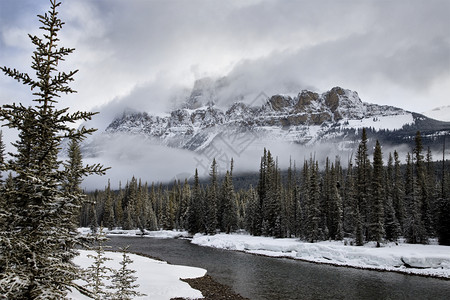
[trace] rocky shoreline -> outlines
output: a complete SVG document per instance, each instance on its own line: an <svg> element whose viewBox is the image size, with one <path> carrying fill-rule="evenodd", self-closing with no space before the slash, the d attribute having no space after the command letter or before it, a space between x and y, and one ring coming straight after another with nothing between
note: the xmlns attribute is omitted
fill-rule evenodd
<svg viewBox="0 0 450 300"><path fill-rule="evenodd" d="M202 294L205 300L250 300L237 294L228 286L222 284L218 282L208 275L199 278L187 279L179 279L187 283L193 288L199 290ZM129 253L137 254L138 255L157 260L163 261L162 259L143 253L130 251ZM178 297L177 298L173 298L170 300L187 300L186 298ZM114 252L119 252L116 250L108 250ZM193 300L192 298L188 300Z"/></svg>
<svg viewBox="0 0 450 300"><path fill-rule="evenodd" d="M180 279L186 282L193 288L201 291L204 298L202 299L211 300L248 300L250 299L240 296L242 295L237 294L229 287L220 283L219 283L210 276L206 275L200 278L188 279ZM186 298L174 298L170 300L186 300Z"/></svg>

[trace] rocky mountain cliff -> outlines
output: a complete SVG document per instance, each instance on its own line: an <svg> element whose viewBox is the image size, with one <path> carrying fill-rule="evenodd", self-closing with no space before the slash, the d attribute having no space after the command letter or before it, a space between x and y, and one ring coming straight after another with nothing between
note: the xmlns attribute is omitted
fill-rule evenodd
<svg viewBox="0 0 450 300"><path fill-rule="evenodd" d="M418 130L424 130L433 136L439 136L450 130L450 124L436 121L421 115L390 106L382 106L363 102L356 92L338 87L321 94L305 90L293 97L285 95L262 96L257 102L250 105L238 102L225 109L214 106L215 94L210 83L202 83L194 88L184 108L176 109L166 116L154 116L144 112L124 114L114 120L105 131L110 134L120 133L135 134L154 139L164 145L196 151L202 151L217 140L239 139L242 144L249 139L256 140L262 143L266 141L279 141L309 145L325 142L338 142L341 148L346 147L345 144L359 139L359 129L366 126L377 139L387 139L394 143L407 139Z"/></svg>

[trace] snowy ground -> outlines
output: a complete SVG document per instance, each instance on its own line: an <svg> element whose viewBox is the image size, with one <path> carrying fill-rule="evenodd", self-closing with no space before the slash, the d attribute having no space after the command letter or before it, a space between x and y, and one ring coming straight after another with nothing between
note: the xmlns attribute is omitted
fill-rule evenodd
<svg viewBox="0 0 450 300"><path fill-rule="evenodd" d="M219 234L212 236L198 234L193 237L192 243L203 246L239 251L276 257L286 257L308 261L368 269L395 271L411 274L426 275L450 279L450 247L435 245L415 245L403 243L390 243L377 248L371 243L361 247L345 245L343 241L326 241L314 243L308 243L293 239L276 239L268 237L257 237L244 234Z"/></svg>
<svg viewBox="0 0 450 300"><path fill-rule="evenodd" d="M191 288L189 284L178 279L183 278L197 278L206 275L206 270L198 268L174 265L170 265L165 262L155 260L141 256L129 254L130 258L134 261L129 266L130 269L136 270L135 276L139 279L135 283L140 285L138 291L147 295L135 299L154 299L167 300L175 297L194 298L201 298L203 297L200 291ZM81 267L86 268L91 265L93 260L87 257L88 253L95 255L97 253L88 251L80 250L80 255L75 258L74 262ZM105 256L114 259L106 262L106 266L116 269L120 268L119 262L122 260L122 253L110 252L105 252ZM77 300L91 299L74 290L68 297L72 299ZM84 284L82 281L77 283Z"/></svg>
<svg viewBox="0 0 450 300"><path fill-rule="evenodd" d="M139 230L130 230L114 229L110 230L106 228L103 228L103 232L107 235L115 236L119 235L120 236L140 236L156 238L160 238L164 239L168 238L172 238L191 237L187 231L167 230L151 231L144 230L144 234ZM78 229L79 232L86 235L91 233L91 228L83 227Z"/></svg>

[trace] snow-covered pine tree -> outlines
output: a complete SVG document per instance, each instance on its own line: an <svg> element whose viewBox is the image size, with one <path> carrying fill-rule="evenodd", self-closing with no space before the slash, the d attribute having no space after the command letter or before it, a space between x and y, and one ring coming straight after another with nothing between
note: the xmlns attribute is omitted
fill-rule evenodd
<svg viewBox="0 0 450 300"><path fill-rule="evenodd" d="M176 212L176 229L186 228L186 226L187 220L186 222L187 217L186 213L189 205L189 201L191 194L191 192L189 184L187 179L186 177L180 193L179 200L179 201Z"/></svg>
<svg viewBox="0 0 450 300"><path fill-rule="evenodd" d="M356 165L356 194L360 219L357 226L363 225L363 234L367 240L370 235L369 224L369 215L370 211L368 198L371 192L370 190L371 182L371 166L370 161L368 155L368 151L367 144L368 140L366 131L363 127L361 141L358 147L357 154L355 159Z"/></svg>
<svg viewBox="0 0 450 300"><path fill-rule="evenodd" d="M108 183L106 188L105 188L103 216L102 218L103 222L103 225L107 228L111 230L114 226L115 222L114 217L114 207L113 194L111 190L110 181L108 178Z"/></svg>
<svg viewBox="0 0 450 300"><path fill-rule="evenodd" d="M91 119L95 113L81 112L69 113L68 108L58 109L56 104L60 95L76 92L68 86L77 71L64 72L58 71L59 66L74 49L58 47L58 34L64 23L59 19L57 10L61 3L51 0L49 13L37 16L42 24L40 29L44 31L43 37L29 36L36 49L33 53L31 66L36 75L34 79L29 74L5 67L0 68L6 75L31 88L34 106L26 106L19 104L4 105L0 110L0 119L8 127L18 131L18 141L14 144L16 151L5 165L5 170L13 173L12 184L6 188L3 194L8 204L3 212L5 220L11 229L0 232L0 264L3 268L0 277L0 290L3 297L15 299L59 299L64 297L71 286L75 286L73 280L79 278L79 270L72 262L72 258L78 254L74 247L82 239L74 229L72 214L73 204L82 199L80 193L67 194L62 188L67 178L67 174L58 158L58 153L62 140L68 137L79 141L95 130L82 127L80 130L71 129L68 124ZM104 167L97 165L75 169L73 174L84 175L94 173L104 173Z"/></svg>
<svg viewBox="0 0 450 300"><path fill-rule="evenodd" d="M321 222L320 228L326 228L329 234L333 234L332 232L333 230L329 227L332 227L331 207L332 207L331 199L332 191L332 181L333 181L331 173L331 163L329 157L326 157L325 168L322 178L320 186L321 190L320 204L319 205L321 209L321 219L320 224ZM323 238L327 239L330 237L325 235ZM334 170L334 165L333 168Z"/></svg>
<svg viewBox="0 0 450 300"><path fill-rule="evenodd" d="M404 234L404 227L405 213L406 215L404 202L405 196L405 185L402 172L401 171L399 156L397 151L394 151L394 167L393 176L392 197L393 205L395 213L395 216L399 223L400 227L400 234Z"/></svg>
<svg viewBox="0 0 450 300"><path fill-rule="evenodd" d="M260 232L260 223L258 221L260 214L259 201L257 193L251 185L249 189L245 194L246 200L245 215L245 219L244 221L245 225L245 229L252 235L257 235L258 232Z"/></svg>
<svg viewBox="0 0 450 300"><path fill-rule="evenodd" d="M210 176L210 183L207 188L207 192L206 197L204 203L204 225L205 233L210 234L215 234L217 227L217 202L219 192L217 174L217 164L214 158L211 165Z"/></svg>
<svg viewBox="0 0 450 300"><path fill-rule="evenodd" d="M308 179L306 188L306 192L305 215L305 236L308 241L314 242L320 239L322 235L322 231L320 227L320 222L321 210L319 206L320 196L318 161L314 162L311 157L308 170Z"/></svg>
<svg viewBox="0 0 450 300"><path fill-rule="evenodd" d="M330 206L329 216L330 218L329 225L330 239L341 240L343 239L343 231L342 212L343 214L342 205L342 198L341 198L338 186L339 182L337 179L336 168L332 163L331 170L331 180L330 185L331 183L330 192Z"/></svg>
<svg viewBox="0 0 450 300"><path fill-rule="evenodd" d="M154 231L158 229L157 226L157 220L156 215L153 209L152 201L148 193L148 185L146 182L143 188L144 202L143 220L145 229Z"/></svg>
<svg viewBox="0 0 450 300"><path fill-rule="evenodd" d="M432 153L430 147L427 147L427 151L425 159L426 179L427 194L427 198L426 202L429 206L428 219L429 224L424 226L428 227L428 236L436 236L436 219L435 217L438 213L438 207L439 205L437 200L439 196L438 189L438 184L437 180L436 171L434 167Z"/></svg>
<svg viewBox="0 0 450 300"><path fill-rule="evenodd" d="M198 170L196 168L194 178L194 184L187 212L187 229L189 233L194 234L200 232L202 229L202 220L203 216L202 212L203 202L202 188L199 182Z"/></svg>
<svg viewBox="0 0 450 300"><path fill-rule="evenodd" d="M90 293L89 297L90 296L97 300L104 299L109 299L107 298L113 294L107 291L107 287L105 281L111 279L111 274L113 270L104 264L111 259L105 256L105 248L108 247L103 245L108 239L101 226L98 231L94 233L91 237L94 246L90 247L90 250L94 250L96 254L88 254L87 257L93 259L93 263L86 269L85 268L84 273L83 280L88 283L84 286Z"/></svg>
<svg viewBox="0 0 450 300"><path fill-rule="evenodd" d="M228 234L237 229L237 225L238 219L237 221L238 213L236 203L236 197L232 180L231 172L227 171L222 185L222 195L221 195L223 207L222 222L221 226L225 231Z"/></svg>
<svg viewBox="0 0 450 300"><path fill-rule="evenodd" d="M425 167L423 151L423 146L420 131L417 131L415 138L415 146L413 150L415 165L415 174L417 182L417 197L418 197L420 213L424 231L424 242L432 231L431 224L431 219L430 212L431 214L430 203L430 187L428 186L427 171Z"/></svg>
<svg viewBox="0 0 450 300"><path fill-rule="evenodd" d="M345 179L344 193L343 202L343 229L345 233L355 236L355 232L356 212L357 204L355 186L352 162L352 158L350 158L348 164L347 171Z"/></svg>
<svg viewBox="0 0 450 300"><path fill-rule="evenodd" d="M136 291L140 284L135 284L137 277L133 275L136 271L129 268L129 265L133 263L133 261L127 253L128 251L128 246L120 249L122 253L122 259L120 262L121 267L117 270L113 270L113 275L109 278L111 278L111 285L107 288L113 290L110 294L111 295L109 299L114 300L130 300L136 297L142 297L147 295Z"/></svg>
<svg viewBox="0 0 450 300"><path fill-rule="evenodd" d="M385 233L384 224L384 204L385 200L384 185L384 170L382 156L381 145L377 139L373 157L373 166L372 189L372 197L371 210L372 212L370 218L372 226L371 231L375 240L377 242L377 246L379 248Z"/></svg>
<svg viewBox="0 0 450 300"><path fill-rule="evenodd" d="M425 229L423 225L421 215L420 202L417 190L418 190L416 177L413 170L413 165L410 153L408 153L407 156L406 166L405 183L405 202L408 209L404 224L405 236L408 242L413 244L418 243L423 243L425 240Z"/></svg>
<svg viewBox="0 0 450 300"><path fill-rule="evenodd" d="M393 202L394 188L394 166L393 157L391 153L389 153L388 164L387 163L385 186L386 194L384 207L385 217L385 222L384 220L385 225L386 239L393 241L397 239L400 234L400 226L396 216Z"/></svg>

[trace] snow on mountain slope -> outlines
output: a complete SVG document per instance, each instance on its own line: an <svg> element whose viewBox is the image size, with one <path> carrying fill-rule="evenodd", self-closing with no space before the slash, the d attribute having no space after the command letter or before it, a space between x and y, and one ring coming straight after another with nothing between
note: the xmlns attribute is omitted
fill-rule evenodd
<svg viewBox="0 0 450 300"><path fill-rule="evenodd" d="M446 105L448 106L443 106L421 113L424 115L430 118L442 121L450 122L450 105Z"/></svg>
<svg viewBox="0 0 450 300"><path fill-rule="evenodd" d="M105 131L109 133L127 133L138 134L157 139L162 145L196 151L200 151L206 148L215 140L223 135L235 135L250 134L250 138L254 137L259 140L278 141L308 145L321 141L335 138L350 130L356 132L363 127L372 128L376 130L384 129L393 130L399 129L406 125L414 123L414 118L412 113L390 106L381 106L362 102L356 92L336 87L322 94L304 90L294 97L286 95L275 95L267 99L259 106L252 106L242 103L235 103L228 110L224 111L211 104L216 100L209 83L206 93L201 91L202 84L199 83L195 92L187 102L189 108L176 109L167 117L150 116L146 113L126 114L114 120ZM205 94L211 97L208 106L201 106L205 101Z"/></svg>

